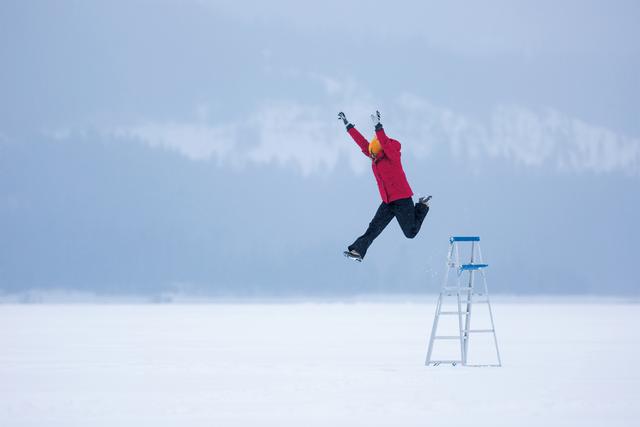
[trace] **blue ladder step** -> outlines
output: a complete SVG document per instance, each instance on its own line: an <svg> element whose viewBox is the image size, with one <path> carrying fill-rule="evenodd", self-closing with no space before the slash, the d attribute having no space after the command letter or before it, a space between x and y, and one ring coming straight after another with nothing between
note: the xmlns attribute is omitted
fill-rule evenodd
<svg viewBox="0 0 640 427"><path fill-rule="evenodd" d="M460 271L468 271L479 270L488 267L488 264L476 264L470 263L472 264L464 264L459 267Z"/></svg>
<svg viewBox="0 0 640 427"><path fill-rule="evenodd" d="M451 236L450 239L450 243L457 242L475 242L480 241L480 237L478 236Z"/></svg>

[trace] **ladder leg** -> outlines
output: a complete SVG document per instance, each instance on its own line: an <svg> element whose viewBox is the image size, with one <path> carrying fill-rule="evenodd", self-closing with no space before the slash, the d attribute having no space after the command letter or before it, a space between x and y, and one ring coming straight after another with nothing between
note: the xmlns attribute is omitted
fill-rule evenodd
<svg viewBox="0 0 640 427"><path fill-rule="evenodd" d="M488 291L488 287L484 271L482 271L482 276L484 284L484 289L488 307L489 315L491 324L491 328L493 331L493 336L496 353L498 364L498 366L501 366L501 358L498 345L496 332L495 331L495 327Z"/></svg>
<svg viewBox="0 0 640 427"><path fill-rule="evenodd" d="M457 301L458 319L460 342L460 359L463 366L465 365L466 355L465 337L464 336L462 317L461 289L460 274L456 274L457 294L456 292ZM456 270L460 264L459 255L459 250L456 244L456 252L455 250L456 258L455 266Z"/></svg>
<svg viewBox="0 0 640 427"><path fill-rule="evenodd" d="M424 364L428 366L431 362L433 349L435 342L439 318L441 312L444 294L444 291L442 290L439 295L433 322L431 334L429 341L426 359ZM451 242L447 257L447 267L444 279L443 288L447 287L449 279L449 274L452 267L452 259L454 255L454 247L453 242Z"/></svg>
<svg viewBox="0 0 640 427"><path fill-rule="evenodd" d="M469 332L473 297L473 285L474 271L469 269L469 280L467 285L466 300L465 326L464 331L465 356L463 360L463 365L467 364L468 349L469 345L470 336ZM475 259L475 242L472 242L471 247L470 259L470 263L473 264Z"/></svg>
<svg viewBox="0 0 640 427"><path fill-rule="evenodd" d="M443 297L442 292L439 295L439 296L434 317L431 334L428 346L427 357L426 355L425 365L429 365L431 361L431 357L438 323L440 311L441 311L442 299Z"/></svg>
<svg viewBox="0 0 640 427"><path fill-rule="evenodd" d="M463 331L464 335L464 341L465 349L464 354L463 365L467 364L468 349L469 345L470 336L469 334L472 310L473 292L473 271L469 271L469 277L468 288L466 294L467 302L466 306L465 321L465 326Z"/></svg>
<svg viewBox="0 0 640 427"><path fill-rule="evenodd" d="M460 344L461 364L464 366L466 362L466 351L465 340L463 332L462 312L462 308L460 294L460 290L458 290L457 294L456 292L457 300L458 320L459 328Z"/></svg>

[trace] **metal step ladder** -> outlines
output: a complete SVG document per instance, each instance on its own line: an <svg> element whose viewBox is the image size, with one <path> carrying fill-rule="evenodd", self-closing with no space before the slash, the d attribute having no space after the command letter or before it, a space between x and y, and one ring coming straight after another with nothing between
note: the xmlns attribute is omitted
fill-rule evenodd
<svg viewBox="0 0 640 427"><path fill-rule="evenodd" d="M425 366L435 366L446 364L468 366L501 366L501 360L497 340L485 273L488 264L483 263L479 236L452 236L449 240L449 248L447 260L447 267L443 285L440 291L427 352ZM492 334L496 355L496 362L484 364L468 364L468 358L469 342L472 334L482 334L480 333ZM459 340L460 352L448 360L433 360L432 355L435 342L441 340ZM484 329L471 329L471 320L473 303L487 305L490 323L490 328ZM458 316L458 335L437 335L440 316ZM459 245L471 243L469 263L461 264ZM454 297L457 304L457 310L442 310L446 298L448 303ZM482 278L482 286L476 287L476 276L479 272ZM454 273L455 283L449 284L452 272ZM465 273L468 273L468 280L463 280Z"/></svg>

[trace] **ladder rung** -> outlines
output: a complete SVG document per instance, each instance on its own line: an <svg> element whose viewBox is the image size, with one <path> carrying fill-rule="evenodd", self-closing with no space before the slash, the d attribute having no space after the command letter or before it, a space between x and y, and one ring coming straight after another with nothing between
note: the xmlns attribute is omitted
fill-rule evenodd
<svg viewBox="0 0 640 427"><path fill-rule="evenodd" d="M465 301L460 301L461 304L478 303L489 303L489 300L463 300Z"/></svg>
<svg viewBox="0 0 640 427"><path fill-rule="evenodd" d="M450 286L446 286L441 289L445 291L448 290L470 290L474 288L467 286L462 287Z"/></svg>
<svg viewBox="0 0 640 427"><path fill-rule="evenodd" d="M494 329L470 329L468 330L464 330L464 332L473 333L493 333L494 331Z"/></svg>
<svg viewBox="0 0 640 427"><path fill-rule="evenodd" d="M445 292L443 292L442 295L449 297L457 296L457 292L447 291ZM461 292L460 295L461 297L465 297L467 296L465 293ZM482 294L472 294L472 296L482 296ZM461 300L461 302L467 301L465 300Z"/></svg>
<svg viewBox="0 0 640 427"><path fill-rule="evenodd" d="M456 339L458 340L462 338L459 336L435 336L434 339Z"/></svg>
<svg viewBox="0 0 640 427"><path fill-rule="evenodd" d="M443 311L438 314L443 315L459 315L457 314L463 315L467 315L470 313L467 311L463 312L453 311Z"/></svg>
<svg viewBox="0 0 640 427"><path fill-rule="evenodd" d="M454 291L460 290L461 291L467 292L474 289L470 288L452 288L450 289L443 289L440 294L443 294L447 296L451 296L455 295ZM483 296L486 294L478 292L474 292L473 291L472 296Z"/></svg>

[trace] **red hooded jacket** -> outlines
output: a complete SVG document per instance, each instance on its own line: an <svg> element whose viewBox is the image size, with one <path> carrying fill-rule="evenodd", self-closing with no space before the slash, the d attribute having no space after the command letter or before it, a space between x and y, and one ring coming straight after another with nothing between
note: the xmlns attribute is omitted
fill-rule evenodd
<svg viewBox="0 0 640 427"><path fill-rule="evenodd" d="M406 178L401 162L401 144L396 140L388 138L380 125L376 131L377 140L378 139L383 150L372 161L372 169L377 182L380 194L383 202L389 203L395 200L412 197L413 193ZM370 158L369 148L369 143L356 128L350 125L347 130L350 135L358 145L366 156Z"/></svg>

